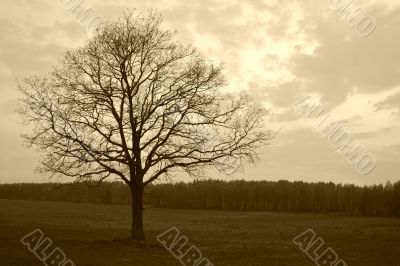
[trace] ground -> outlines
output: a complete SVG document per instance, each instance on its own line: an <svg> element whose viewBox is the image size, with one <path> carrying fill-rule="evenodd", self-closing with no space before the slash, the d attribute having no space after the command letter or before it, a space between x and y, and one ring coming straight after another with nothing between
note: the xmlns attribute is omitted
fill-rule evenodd
<svg viewBox="0 0 400 266"><path fill-rule="evenodd" d="M226 211L164 209L145 208L145 229L148 242L146 246L134 245L124 239L129 235L130 215L129 206L118 206L54 202L0 200L0 265L44 265L20 242L20 238L36 229L40 229L53 241L53 245L60 247L77 266L90 265L183 265L157 242L156 236L174 226L188 237L190 245L194 245L215 265L242 265L301 266L316 265L291 241L295 236L309 229L313 229L325 242L327 247L332 247L349 266L379 266L400 266L400 219L390 218L349 217L338 215L329 215L297 213L234 212Z"/></svg>

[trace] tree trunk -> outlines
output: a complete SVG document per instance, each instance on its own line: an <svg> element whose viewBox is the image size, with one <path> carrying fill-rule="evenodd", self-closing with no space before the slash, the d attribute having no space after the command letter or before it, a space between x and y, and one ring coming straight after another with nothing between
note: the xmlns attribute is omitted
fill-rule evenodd
<svg viewBox="0 0 400 266"><path fill-rule="evenodd" d="M131 239L137 241L144 242L145 240L144 232L143 227L143 190L142 186L138 185L131 185L130 190L131 188L131 196L132 201L131 206L132 215L131 234Z"/></svg>

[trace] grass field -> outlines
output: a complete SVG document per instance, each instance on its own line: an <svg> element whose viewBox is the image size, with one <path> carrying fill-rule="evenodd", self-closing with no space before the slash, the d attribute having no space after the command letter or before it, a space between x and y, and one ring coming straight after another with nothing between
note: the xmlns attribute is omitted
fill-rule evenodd
<svg viewBox="0 0 400 266"><path fill-rule="evenodd" d="M269 213L260 213L196 210L155 209L151 208L145 209L145 229L148 242L147 247L134 246L124 239L129 235L130 215L128 206L117 206L71 203L0 200L0 265L44 265L20 243L20 238L37 228L41 229L77 266L88 265L182 265L156 241L156 236L174 225L189 238L191 244L196 245L207 258L216 265L243 265L300 266L315 265L292 241L293 237L310 228L325 240L327 246L331 246L348 265L400 266L400 219L390 218L378 218L348 217L336 215Z"/></svg>

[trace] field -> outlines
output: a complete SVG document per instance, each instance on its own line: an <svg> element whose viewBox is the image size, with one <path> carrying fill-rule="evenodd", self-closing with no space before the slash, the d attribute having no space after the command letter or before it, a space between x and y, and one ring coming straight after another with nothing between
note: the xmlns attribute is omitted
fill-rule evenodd
<svg viewBox="0 0 400 266"><path fill-rule="evenodd" d="M372 218L296 213L241 212L145 208L145 229L148 242L147 246L137 246L124 239L129 235L130 215L128 206L120 206L51 202L0 200L0 265L44 265L20 242L20 238L37 228L41 229L77 266L86 265L182 265L156 241L156 236L174 225L215 265L241 265L302 266L315 265L292 241L293 237L311 228L349 265L376 266L400 266L400 219L392 218Z"/></svg>

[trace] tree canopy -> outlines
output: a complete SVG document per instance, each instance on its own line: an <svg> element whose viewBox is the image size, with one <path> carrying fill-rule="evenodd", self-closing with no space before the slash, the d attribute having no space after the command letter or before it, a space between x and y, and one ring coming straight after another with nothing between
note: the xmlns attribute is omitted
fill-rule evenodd
<svg viewBox="0 0 400 266"><path fill-rule="evenodd" d="M69 176L79 181L94 180L101 181L112 175L121 179L131 187L133 196L142 194L144 186L161 177L169 176L178 171L183 171L191 175L197 175L208 165L226 172L234 170L245 161L254 161L259 147L268 143L275 134L266 129L263 120L266 111L244 94L225 93L226 82L221 67L210 62L193 47L183 45L175 40L174 33L161 27L162 19L158 12L151 11L144 15L129 11L117 21L104 24L83 47L69 51L46 77L28 77L20 87L23 107L20 111L26 123L34 125L33 133L24 136L28 143L39 147L42 155L40 170L48 174Z"/></svg>

